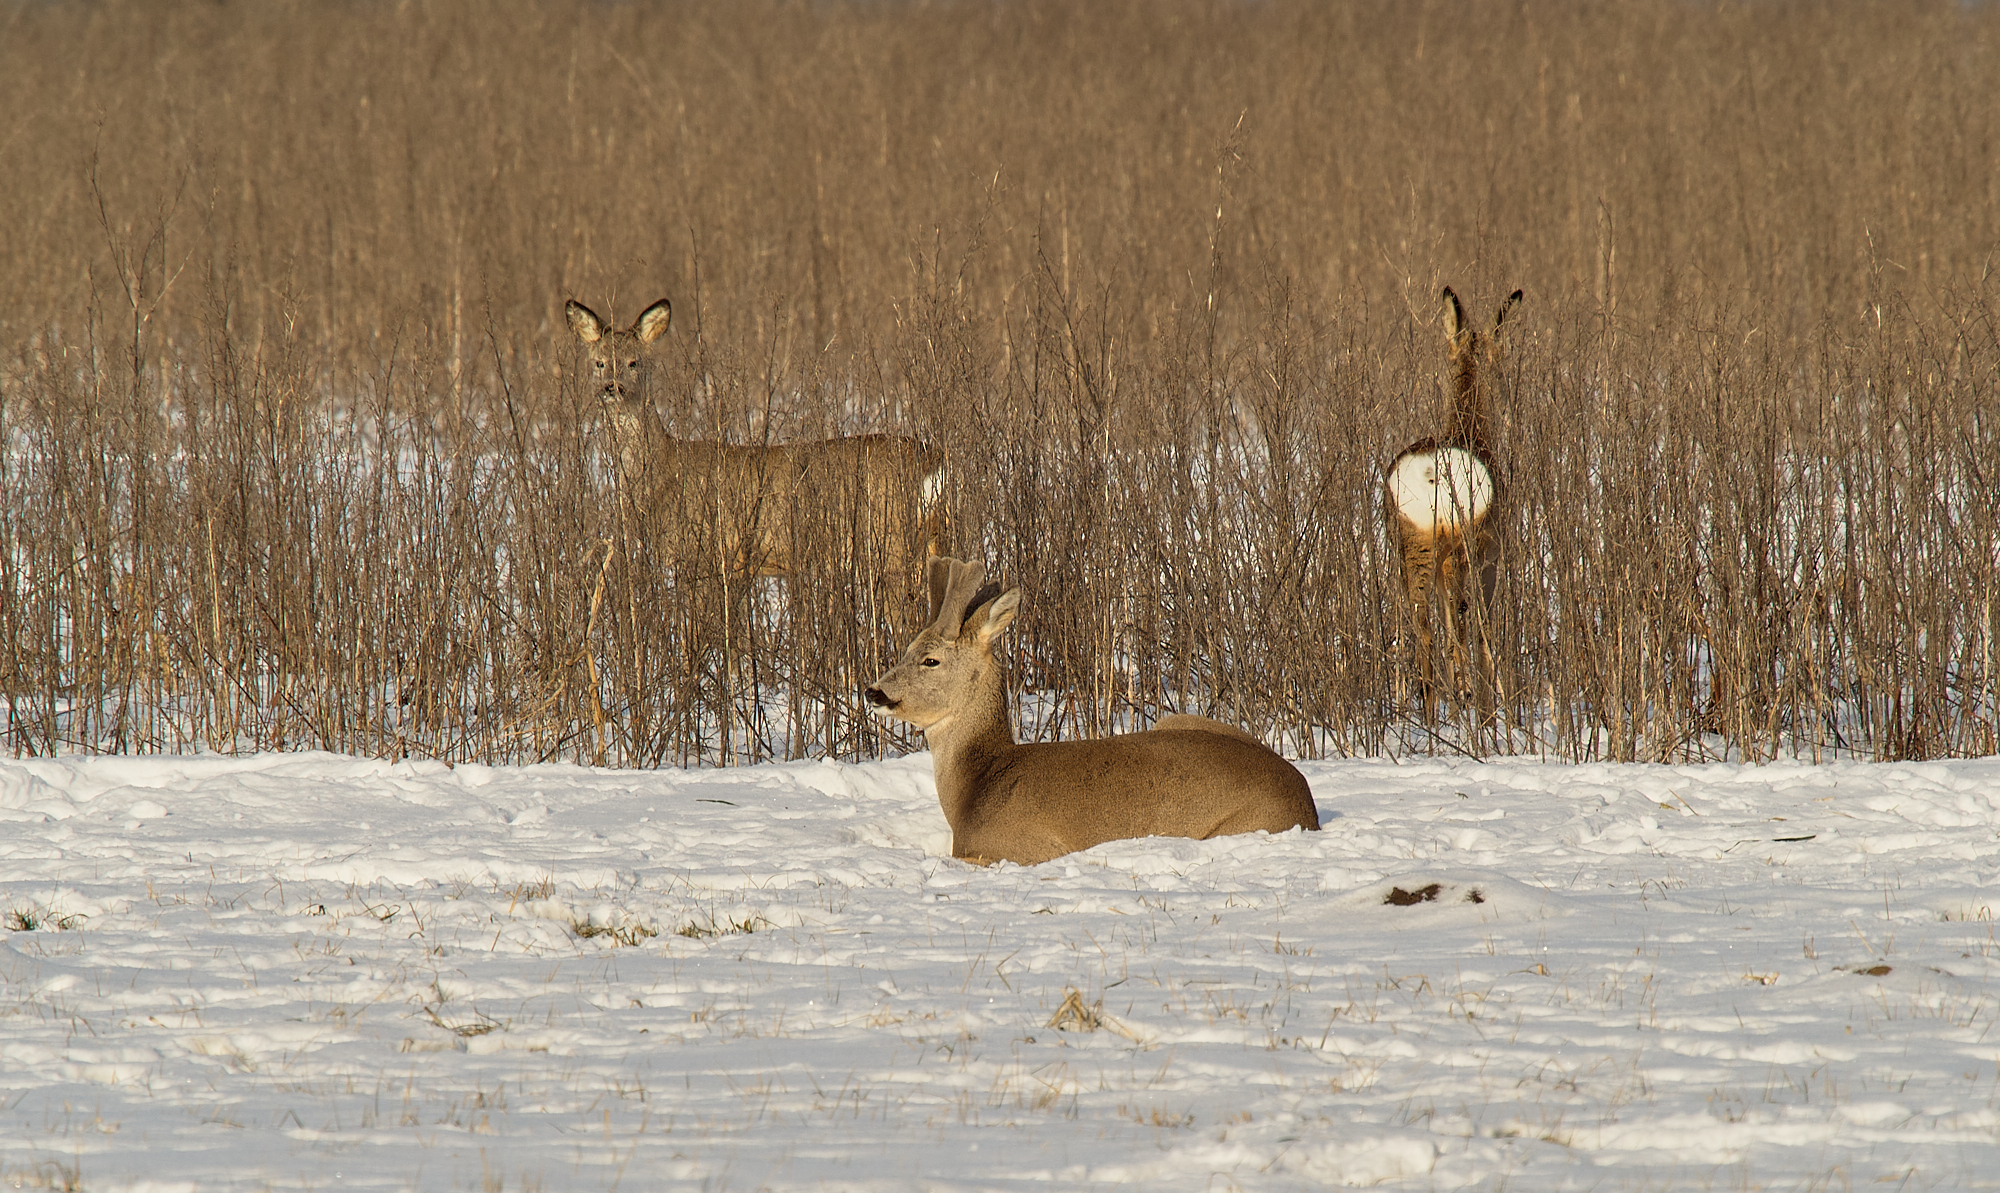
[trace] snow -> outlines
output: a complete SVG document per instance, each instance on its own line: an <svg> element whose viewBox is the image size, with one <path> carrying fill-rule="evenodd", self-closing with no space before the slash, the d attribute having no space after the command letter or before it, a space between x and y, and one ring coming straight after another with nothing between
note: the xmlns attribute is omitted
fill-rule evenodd
<svg viewBox="0 0 2000 1193"><path fill-rule="evenodd" d="M1040 866L979 869L951 860L926 755L859 765L813 762L704 771L503 769L295 754L0 761L0 1090L0 1186L109 1190L346 1189L1408 1189L2000 1188L2000 1036L1993 1034L2000 875L2000 759L1914 764L1630 766L1428 760L1303 763L1327 828L1272 837L1118 842Z"/></svg>

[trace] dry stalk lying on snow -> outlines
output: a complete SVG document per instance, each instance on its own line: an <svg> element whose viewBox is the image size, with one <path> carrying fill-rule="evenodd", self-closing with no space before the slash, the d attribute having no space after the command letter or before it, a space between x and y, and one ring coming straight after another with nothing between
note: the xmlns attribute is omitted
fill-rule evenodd
<svg viewBox="0 0 2000 1193"><path fill-rule="evenodd" d="M1103 1011L1101 998L1088 1005L1084 1003L1080 991L1074 988L1067 988L1063 1002L1045 1025L1058 1030L1093 1032L1106 1029L1142 1045L1147 1042L1142 1034Z"/></svg>

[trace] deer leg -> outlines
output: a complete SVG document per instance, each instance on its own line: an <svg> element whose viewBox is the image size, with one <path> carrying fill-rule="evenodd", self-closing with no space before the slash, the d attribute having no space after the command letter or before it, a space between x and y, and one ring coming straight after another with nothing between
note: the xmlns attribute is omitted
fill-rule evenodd
<svg viewBox="0 0 2000 1193"><path fill-rule="evenodd" d="M1502 703L1498 686L1498 676L1490 632L1490 619L1495 608L1495 592L1497 584L1497 568L1490 559L1479 570L1478 598L1479 604L1471 620L1471 630L1476 637L1475 646L1478 674L1476 678L1479 711L1483 722L1493 722L1496 704Z"/></svg>
<svg viewBox="0 0 2000 1193"><path fill-rule="evenodd" d="M1449 696L1440 695L1444 699L1455 697L1462 702L1469 694L1469 667L1465 649L1466 617L1463 562L1457 554L1463 547L1454 543L1452 551L1440 554L1438 587L1446 640L1444 664Z"/></svg>
<svg viewBox="0 0 2000 1193"><path fill-rule="evenodd" d="M1449 620L1449 659L1452 692L1460 702L1474 700L1479 688L1476 664L1477 648L1472 640L1475 634L1476 615L1466 600L1456 599L1447 602L1447 616Z"/></svg>
<svg viewBox="0 0 2000 1193"><path fill-rule="evenodd" d="M1413 642L1406 642L1405 651L1416 677L1417 699L1423 720L1430 719L1435 685L1434 649L1435 645L1431 612L1431 590L1433 582L1434 558L1432 544L1406 538L1403 568Z"/></svg>

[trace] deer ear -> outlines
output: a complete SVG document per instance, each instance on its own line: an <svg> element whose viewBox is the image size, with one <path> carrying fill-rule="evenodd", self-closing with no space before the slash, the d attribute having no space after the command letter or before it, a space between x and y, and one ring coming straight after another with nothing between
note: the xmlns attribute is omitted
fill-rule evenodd
<svg viewBox="0 0 2000 1193"><path fill-rule="evenodd" d="M994 640L1011 625L1018 611L1020 596L1020 589L1010 589L987 602L967 618L967 625L975 631L977 644L981 647L989 647Z"/></svg>
<svg viewBox="0 0 2000 1193"><path fill-rule="evenodd" d="M955 561L948 557L933 555L927 560L927 580L931 603L931 619L934 623L942 611L945 596L949 586L952 565Z"/></svg>
<svg viewBox="0 0 2000 1193"><path fill-rule="evenodd" d="M594 344L604 336L604 327L602 322L589 308L574 300L568 300L565 305L565 312L570 326L579 339L588 344Z"/></svg>
<svg viewBox="0 0 2000 1193"><path fill-rule="evenodd" d="M1494 318L1493 334L1497 337L1510 314L1514 311L1523 298L1523 291L1516 288L1501 305Z"/></svg>
<svg viewBox="0 0 2000 1193"><path fill-rule="evenodd" d="M672 314L669 300L663 299L644 309L635 323L633 329L643 344L650 344L659 338L667 329Z"/></svg>
<svg viewBox="0 0 2000 1193"><path fill-rule="evenodd" d="M1456 345L1464 331L1464 314L1458 298L1450 287L1445 287L1442 292L1442 297L1445 331L1449 342Z"/></svg>

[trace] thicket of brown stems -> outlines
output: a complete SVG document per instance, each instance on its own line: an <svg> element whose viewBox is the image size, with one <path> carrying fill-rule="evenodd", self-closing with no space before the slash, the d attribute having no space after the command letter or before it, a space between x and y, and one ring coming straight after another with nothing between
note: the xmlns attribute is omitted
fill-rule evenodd
<svg viewBox="0 0 2000 1193"><path fill-rule="evenodd" d="M372 755L649 766L889 753L914 746L869 718L859 692L902 647L896 597L915 577L888 576L814 505L796 514L796 575L757 581L708 558L661 559L621 524L601 427L561 308L573 296L623 324L657 297L675 302L662 415L678 435L756 442L889 429L930 439L950 452L951 546L1026 590L1010 658L1031 734L1085 736L1185 709L1243 723L1292 754L1523 753L1573 759L1924 757L1995 752L1999 461L2000 5L1966 4L1309 2L323 3L10 5L0 26L0 493L0 687L10 752L324 749ZM1422 705L1380 488L1387 459L1444 419L1444 284L1480 319L1523 287L1492 412L1509 498L1497 598L1477 615L1496 647L1490 718L1469 698Z"/></svg>

